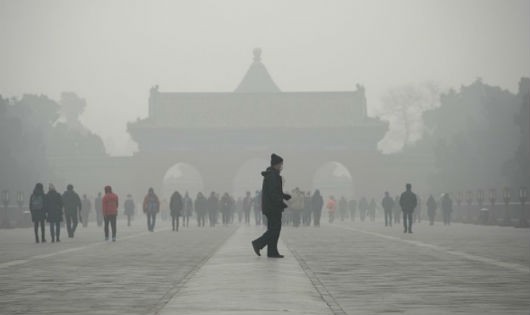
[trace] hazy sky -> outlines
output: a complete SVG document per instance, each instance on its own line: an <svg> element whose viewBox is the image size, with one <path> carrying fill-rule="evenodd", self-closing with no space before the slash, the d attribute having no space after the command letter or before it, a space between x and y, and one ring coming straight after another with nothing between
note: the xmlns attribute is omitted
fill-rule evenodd
<svg viewBox="0 0 530 315"><path fill-rule="evenodd" d="M82 119L88 127L102 136L110 154L131 154L135 147L126 132L126 122L146 116L149 87L159 83L161 91L232 91L237 86L251 62L253 47L263 48L263 61L277 84L284 91L309 90L354 90L356 83L365 84L370 112L375 112L384 92L391 87L433 80L445 87L458 87L480 77L486 82L515 91L519 78L530 74L530 1L502 0L440 0L334 1L282 0L252 1L248 0L182 1L124 1L90 0L42 1L0 0L0 93L4 96L19 96L23 93L42 93L58 100L61 91L73 91L88 101L88 107Z"/></svg>

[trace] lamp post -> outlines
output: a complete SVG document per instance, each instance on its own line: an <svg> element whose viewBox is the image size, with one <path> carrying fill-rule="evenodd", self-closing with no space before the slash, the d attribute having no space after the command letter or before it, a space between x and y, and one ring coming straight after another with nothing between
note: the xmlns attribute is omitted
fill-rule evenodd
<svg viewBox="0 0 530 315"><path fill-rule="evenodd" d="M469 189L466 193L467 210L466 219L466 223L470 223L473 221L472 218L472 208L473 196L473 192L470 190Z"/></svg>
<svg viewBox="0 0 530 315"><path fill-rule="evenodd" d="M495 188L493 188L489 190L489 200L491 205L489 221L489 224L493 225L497 223L496 214L496 209L495 204L497 197L497 193Z"/></svg>
<svg viewBox="0 0 530 315"><path fill-rule="evenodd" d="M509 204L511 200L511 190L509 187L505 187L503 191L503 200L505 204L505 213L503 223L503 225L507 226L511 226L512 224L511 213Z"/></svg>
<svg viewBox="0 0 530 315"><path fill-rule="evenodd" d="M456 200L458 208L458 212L456 220L457 219L458 221L462 221L462 211L461 204L464 198L464 194L462 191L458 191L456 194Z"/></svg>
<svg viewBox="0 0 530 315"><path fill-rule="evenodd" d="M18 191L17 194L17 203L20 209L21 208L22 208L24 201L24 193L20 191Z"/></svg>
<svg viewBox="0 0 530 315"><path fill-rule="evenodd" d="M486 224L488 220L489 214L490 213L484 213L482 212L487 212L482 210L483 209L483 205L485 198L484 190L480 189L477 192L477 196L476 196L479 208L479 223Z"/></svg>
<svg viewBox="0 0 530 315"><path fill-rule="evenodd" d="M15 223L18 225L22 223L20 222L23 222L24 213L23 210L24 198L24 194L22 191L18 191L17 194L17 204L19 208L18 210L19 210L16 217L17 222Z"/></svg>
<svg viewBox="0 0 530 315"><path fill-rule="evenodd" d="M10 226L9 218L8 214L9 198L9 191L7 190L3 190L2 193L2 202L4 206L4 212L2 218L2 227L9 228Z"/></svg>
<svg viewBox="0 0 530 315"><path fill-rule="evenodd" d="M519 197L521 204L521 209L520 218L519 222L518 227L522 227L524 228L529 227L529 224L526 218L525 204L527 200L528 196L528 191L526 186L521 186L520 189L519 193Z"/></svg>

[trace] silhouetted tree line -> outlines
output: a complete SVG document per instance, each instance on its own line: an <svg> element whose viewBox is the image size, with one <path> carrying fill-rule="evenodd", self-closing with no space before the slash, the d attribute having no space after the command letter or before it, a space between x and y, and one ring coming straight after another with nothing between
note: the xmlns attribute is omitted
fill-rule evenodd
<svg viewBox="0 0 530 315"><path fill-rule="evenodd" d="M433 189L440 191L453 191L483 187L494 187L528 185L530 180L528 146L529 132L528 125L530 118L528 111L530 79L522 78L519 84L519 90L517 94L483 83L480 79L467 86L462 86L459 91L451 90L440 95L440 106L423 112L424 129L421 140L404 148L404 154L425 154L434 156L436 168L428 176Z"/></svg>
<svg viewBox="0 0 530 315"><path fill-rule="evenodd" d="M0 95L0 188L3 189L27 191L35 182L53 179L53 171L49 162L49 157L74 156L105 156L106 152L101 138L88 130L80 123L78 118L86 105L85 101L73 93L63 93L60 102L51 99L43 95L26 94L19 98L5 98Z"/></svg>

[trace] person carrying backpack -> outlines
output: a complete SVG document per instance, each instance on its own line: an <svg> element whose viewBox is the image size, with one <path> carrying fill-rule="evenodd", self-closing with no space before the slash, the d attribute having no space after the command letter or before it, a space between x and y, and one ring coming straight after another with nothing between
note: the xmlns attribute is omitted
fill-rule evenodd
<svg viewBox="0 0 530 315"><path fill-rule="evenodd" d="M181 195L178 191L175 191L172 195L170 199L170 213L172 220L172 231L178 231L179 227L179 217L181 216L184 205L183 199Z"/></svg>
<svg viewBox="0 0 530 315"><path fill-rule="evenodd" d="M74 186L68 183L67 188L62 197L63 201L64 211L66 222L66 226L69 238L73 238L78 224L78 220L81 209L81 200L78 194L74 190Z"/></svg>
<svg viewBox="0 0 530 315"><path fill-rule="evenodd" d="M37 183L31 196L29 202L29 207L31 214L32 221L34 224L35 242L39 243L38 229L40 224L41 230L41 241L42 243L46 242L45 235L45 223L46 215L44 207L44 203L45 195L43 185L42 183Z"/></svg>
<svg viewBox="0 0 530 315"><path fill-rule="evenodd" d="M144 198L143 207L143 211L147 216L147 223L148 231L154 232L155 222L156 224L156 216L160 209L160 202L158 196L154 192L154 188L149 188L148 193Z"/></svg>

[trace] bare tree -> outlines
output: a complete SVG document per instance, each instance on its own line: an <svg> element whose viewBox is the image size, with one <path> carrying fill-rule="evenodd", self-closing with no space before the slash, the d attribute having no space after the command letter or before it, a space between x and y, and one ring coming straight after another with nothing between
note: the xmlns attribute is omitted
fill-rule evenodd
<svg viewBox="0 0 530 315"><path fill-rule="evenodd" d="M384 119L390 121L390 130L387 136L390 141L399 141L403 147L411 144L420 139L423 131L423 124L422 115L424 111L437 107L439 104L439 98L441 91L439 85L433 82L427 82L418 86L408 85L390 89L382 98L382 106L380 110L379 116Z"/></svg>

